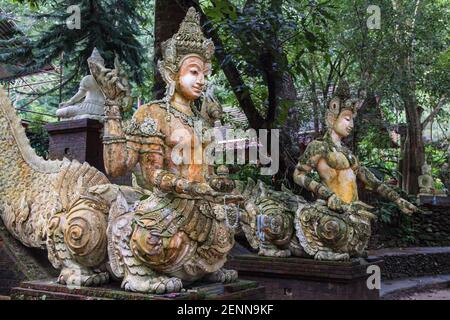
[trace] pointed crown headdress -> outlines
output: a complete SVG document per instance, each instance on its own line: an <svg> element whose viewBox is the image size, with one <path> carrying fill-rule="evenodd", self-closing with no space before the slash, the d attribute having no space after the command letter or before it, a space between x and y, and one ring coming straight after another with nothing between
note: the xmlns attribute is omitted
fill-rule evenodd
<svg viewBox="0 0 450 320"><path fill-rule="evenodd" d="M178 71L181 64L186 58L192 55L196 55L203 59L206 64L211 64L211 60L215 50L214 45L211 39L207 39L202 32L199 13L191 6L188 11L186 16L182 22L177 33L171 38L162 43L162 53L163 59L158 62L158 66L161 73L164 76L165 69L175 73Z"/></svg>
<svg viewBox="0 0 450 320"><path fill-rule="evenodd" d="M104 60L100 54L97 48L95 46L90 57L87 59L88 63L91 62L93 62L101 65L104 66Z"/></svg>
<svg viewBox="0 0 450 320"><path fill-rule="evenodd" d="M343 80L338 84L338 87L334 95L329 102L327 110L327 115L326 117L327 121L327 125L330 127L334 121L339 115L343 110L349 110L356 116L358 110L361 105L361 100L356 98L352 98L351 95L349 85L347 81Z"/></svg>

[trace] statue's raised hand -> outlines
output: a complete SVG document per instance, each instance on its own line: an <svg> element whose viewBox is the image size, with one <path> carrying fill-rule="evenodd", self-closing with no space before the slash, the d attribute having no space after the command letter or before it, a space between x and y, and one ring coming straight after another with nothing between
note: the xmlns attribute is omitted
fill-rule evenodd
<svg viewBox="0 0 450 320"><path fill-rule="evenodd" d="M410 215L414 213L419 211L419 209L415 206L406 200L402 198L400 198L395 201L395 202L399 209L404 213L408 215Z"/></svg>
<svg viewBox="0 0 450 320"><path fill-rule="evenodd" d="M90 61L89 65L91 72L105 97L106 101L107 101L106 105L116 105L125 108L130 105L131 99L129 98L131 89L127 78L123 71L116 56L114 65L116 65L114 69L105 68L105 67L97 63Z"/></svg>

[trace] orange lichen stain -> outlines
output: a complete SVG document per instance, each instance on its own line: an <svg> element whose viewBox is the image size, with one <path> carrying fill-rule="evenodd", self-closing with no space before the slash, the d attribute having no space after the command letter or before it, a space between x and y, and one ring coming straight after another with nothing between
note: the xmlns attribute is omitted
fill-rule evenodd
<svg viewBox="0 0 450 320"><path fill-rule="evenodd" d="M341 170L336 172L337 174L334 178L327 181L326 184L340 199L346 203L350 203L357 200L358 198L356 179L354 172L350 168L345 170Z"/></svg>
<svg viewBox="0 0 450 320"><path fill-rule="evenodd" d="M203 165L191 164L188 167L188 179L191 181L204 182L205 180L202 174Z"/></svg>
<svg viewBox="0 0 450 320"><path fill-rule="evenodd" d="M334 152L328 155L326 159L324 158L320 159L317 166L317 169L321 178L330 190L336 194L340 199L346 203L350 203L354 201L358 200L358 194L355 174L348 161L342 153Z"/></svg>

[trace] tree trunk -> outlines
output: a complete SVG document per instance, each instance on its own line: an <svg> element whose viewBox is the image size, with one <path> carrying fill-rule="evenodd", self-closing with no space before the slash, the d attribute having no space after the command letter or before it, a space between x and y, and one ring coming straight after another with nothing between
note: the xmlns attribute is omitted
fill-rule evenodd
<svg viewBox="0 0 450 320"><path fill-rule="evenodd" d="M419 190L418 183L418 178L421 173L421 168L425 161L425 152L421 120L421 114L414 97L408 97L405 102L405 106L407 125L407 135L405 144L402 148L402 189L411 194L417 194Z"/></svg>
<svg viewBox="0 0 450 320"><path fill-rule="evenodd" d="M156 99L160 99L164 97L165 89L165 83L160 74L157 68L157 63L162 57L161 44L173 36L177 32L180 25L186 14L187 10L190 6L196 6L196 0L155 0L155 23L154 30L155 34L154 47L154 79L153 94Z"/></svg>
<svg viewBox="0 0 450 320"><path fill-rule="evenodd" d="M320 110L320 102L317 95L317 91L316 82L313 76L313 72L311 72L310 88L312 99L313 111L314 131L316 136L320 135L319 134L320 128L320 114L319 116Z"/></svg>
<svg viewBox="0 0 450 320"><path fill-rule="evenodd" d="M279 148L280 154L280 158L279 171L277 175L277 180L289 185L294 185L292 177L297 160L299 156L298 135L298 112L295 106L297 98L297 94L292 75L287 71L288 65L288 60L278 37L278 31L280 27L277 20L273 22L274 30L272 36L272 40L268 46L266 54L263 58L265 68L264 69L267 79L269 107L266 118L269 123L274 124L276 128L280 129L280 144ZM271 10L278 16L282 15L282 6L283 0L271 0ZM285 119L282 123L279 117L281 112L288 112Z"/></svg>
<svg viewBox="0 0 450 320"><path fill-rule="evenodd" d="M395 41L402 49L399 56L399 76L403 81L399 91L405 107L406 119L407 125L405 142L402 148L401 162L402 166L402 189L411 194L417 194L419 190L418 183L418 177L421 173L421 168L425 161L425 151L423 137L423 130L421 120L421 112L417 105L416 96L416 82L414 76L414 28L421 0L416 0L414 14L406 23L411 33L400 33L398 26ZM395 11L401 11L401 2L393 0L392 4Z"/></svg>

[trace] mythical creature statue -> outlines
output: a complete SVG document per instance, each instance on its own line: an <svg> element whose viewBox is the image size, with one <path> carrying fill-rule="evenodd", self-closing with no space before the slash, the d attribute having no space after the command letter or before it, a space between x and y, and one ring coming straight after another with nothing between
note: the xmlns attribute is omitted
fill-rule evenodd
<svg viewBox="0 0 450 320"><path fill-rule="evenodd" d="M341 140L349 135L353 127L353 120L360 102L356 99L351 99L348 85L343 81L330 103L327 112L328 131L324 137L310 143L299 161L294 174L294 182L316 194L320 199L313 203L308 203L302 198L283 187L281 191L275 191L259 180L256 184L251 179L245 184L239 183L237 188L245 199L245 209L240 214L240 226L252 248L259 250L259 255L279 257L295 256L304 257L313 257L318 260L347 260L353 257L364 257L367 244L371 234L371 221L376 218L370 211L371 207L358 200L357 179L361 180L367 187L375 190L383 196L396 203L403 212L407 214L417 211L416 207L400 197L395 191L380 181L366 168L360 165L355 156L343 145ZM316 181L311 175L313 170L317 171L320 181Z"/></svg>
<svg viewBox="0 0 450 320"><path fill-rule="evenodd" d="M198 280L217 282L231 282L237 280L237 271L222 268L234 243L234 230L229 223L228 208L242 201L242 196L230 194L235 185L227 174L227 167L222 167L215 175L212 166L204 158L202 136L209 123L219 116L220 108L210 99L200 112L209 119L203 120L193 103L203 94L206 76L210 73L214 44L202 34L198 13L191 7L177 34L163 44L163 59L158 65L167 83L167 93L164 99L140 107L128 123L122 122L122 111L128 105L129 85L117 60L114 69L105 68L100 59L89 59L89 68L105 99L104 134L103 138L105 166L108 174L119 176L138 165L143 182L134 188L110 184L105 175L87 164L81 164L75 161L46 161L38 157L31 148L13 108L1 92L0 100L0 148L2 155L0 159L0 207L2 218L9 231L25 245L47 249L49 258L55 268L62 269L58 280L61 284L86 286L104 284L111 276L122 280L122 288L132 291L158 293L179 292L184 284Z"/></svg>
<svg viewBox="0 0 450 320"><path fill-rule="evenodd" d="M55 114L63 120L71 120L87 118L103 121L103 116L105 99L101 91L92 74L83 77L80 83L78 92L71 98L67 101L60 104L59 108ZM95 47L91 55L87 61L90 66L92 62L104 66L104 60L101 56Z"/></svg>
<svg viewBox="0 0 450 320"><path fill-rule="evenodd" d="M179 291L184 283L203 279L213 281L228 282L237 280L237 271L222 268L234 243L234 231L227 223L227 208L243 198L229 194L234 185L223 170L216 176L204 150L210 143L202 138L212 119L217 118L220 111L215 103L207 103L202 110L207 119L198 112L193 102L200 98L205 88L205 79L211 71L211 59L215 50L212 41L204 37L200 25L199 14L191 7L177 33L163 44L163 58L158 65L168 88L164 99L141 106L127 124L122 121L121 103L117 98L124 89L120 83L117 69L111 70L92 64L93 75L106 97L104 137L104 155L106 171L113 176L119 176L139 165L144 187L152 190L145 199L134 203L132 207L127 206L126 197L111 197L107 185L90 191L105 199L121 199L121 205L111 204L108 232L110 267L115 277L123 278L122 285L126 290L159 293Z"/></svg>
<svg viewBox="0 0 450 320"><path fill-rule="evenodd" d="M305 256L296 236L294 226L295 214L299 207L305 204L304 199L282 185L282 191L277 191L269 187L263 182L259 180L255 183L252 179L248 178L247 183L238 180L235 191L243 195L245 201L243 210L240 211L240 227L250 245L253 249L258 250L258 254L264 256L280 257L297 256Z"/></svg>
<svg viewBox="0 0 450 320"><path fill-rule="evenodd" d="M371 234L371 222L375 217L370 211L371 207L358 200L357 179L364 183L364 185L397 204L403 213L410 214L418 210L414 205L401 198L399 194L376 178L372 172L360 164L351 151L342 144L342 139L348 136L353 128L353 119L356 115L358 106L361 104L359 100L351 98L347 82L342 82L339 86L335 95L330 101L326 114L326 120L328 131L323 138L311 142L299 160L294 173L294 181L301 186L317 195L320 199L314 203L300 206L296 212L295 225L297 236L301 246L307 254L319 260L347 260L351 257L360 257L365 255L365 250ZM320 182L315 180L310 174L314 169L318 174Z"/></svg>
<svg viewBox="0 0 450 320"><path fill-rule="evenodd" d="M351 151L343 145L341 140L349 135L353 127L353 119L360 101L356 99L351 99L348 84L344 82L339 85L336 95L331 99L327 112L328 131L323 138L311 142L299 160L294 173L294 182L316 194L320 199L313 203L308 203L302 198L283 187L281 191L275 191L260 181L256 184L251 179L244 185L238 183L238 188L245 200L245 209L240 214L240 226L251 246L261 255L279 257L295 256L304 257L313 257L318 260L347 260L353 257L363 257L371 234L371 221L377 217L369 211L373 208L358 200L357 179L361 180L367 187L375 190L383 196L396 203L404 213L410 214L418 208L401 198L399 194L376 178L368 169L361 165ZM311 175L313 170L317 171L320 182L315 180Z"/></svg>
<svg viewBox="0 0 450 320"><path fill-rule="evenodd" d="M61 268L61 278L76 272L80 282L87 285L104 282L109 276L105 273L91 271L90 267L99 266L106 261L106 235L105 231L107 224L108 208L85 193L89 187L110 183L105 175L86 163L82 164L74 160L48 161L38 157L30 145L20 121L14 109L2 90L0 90L0 211L2 220L9 232L26 246L47 249L49 260L55 268ZM85 232L88 228L92 232Z"/></svg>

